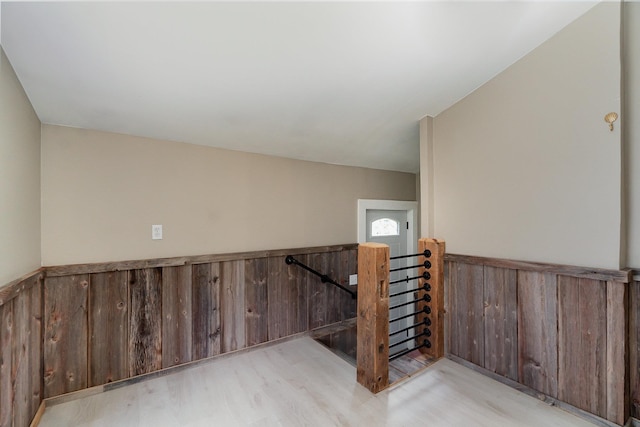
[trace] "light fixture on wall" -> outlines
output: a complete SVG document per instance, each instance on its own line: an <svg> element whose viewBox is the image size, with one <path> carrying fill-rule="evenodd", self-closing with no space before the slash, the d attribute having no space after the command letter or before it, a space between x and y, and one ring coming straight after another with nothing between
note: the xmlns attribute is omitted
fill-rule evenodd
<svg viewBox="0 0 640 427"><path fill-rule="evenodd" d="M614 112L609 112L611 113L606 114L604 118L605 122L607 122L609 125L610 131L613 131L614 129L613 124L618 118L618 114Z"/></svg>

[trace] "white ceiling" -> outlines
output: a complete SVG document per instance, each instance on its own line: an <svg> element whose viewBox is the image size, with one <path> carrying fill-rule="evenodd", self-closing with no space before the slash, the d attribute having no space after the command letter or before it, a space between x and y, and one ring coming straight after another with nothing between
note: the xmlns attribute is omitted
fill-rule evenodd
<svg viewBox="0 0 640 427"><path fill-rule="evenodd" d="M137 3L55 2L1 2L1 43L42 122L101 130L323 162L411 172L419 171L419 119L426 115L435 116L509 66L593 6L594 2L414 2L410 3L358 2L285 3L143 2Z"/></svg>

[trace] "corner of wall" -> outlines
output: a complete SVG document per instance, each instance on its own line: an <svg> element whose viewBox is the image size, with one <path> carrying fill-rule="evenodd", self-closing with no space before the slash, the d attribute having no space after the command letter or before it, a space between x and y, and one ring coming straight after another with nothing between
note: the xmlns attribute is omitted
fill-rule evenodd
<svg viewBox="0 0 640 427"><path fill-rule="evenodd" d="M1 45L0 46L0 169L1 173L0 186L0 199L12 208L4 210L0 218L0 286L41 267L41 152L41 123L16 74Z"/></svg>
<svg viewBox="0 0 640 427"><path fill-rule="evenodd" d="M604 2L597 5L501 73L434 119L434 150L438 160L433 164L435 176L435 231L446 239L451 252L460 254L604 268L619 268L621 259L621 138L619 121L612 133L602 118L610 111L620 112L620 5L614 2Z"/></svg>
<svg viewBox="0 0 640 427"><path fill-rule="evenodd" d="M419 176L420 182L420 237L434 237L435 230L434 229L434 156L433 131L433 117L425 116L419 121L420 131L420 172Z"/></svg>
<svg viewBox="0 0 640 427"><path fill-rule="evenodd" d="M640 3L625 0L622 4L621 36L622 52L621 56L622 68L622 88L621 93L622 111L620 115L620 125L622 129L622 183L622 209L623 217L621 223L621 260L622 266L640 267L640 147L640 121L631 119L640 115L640 79L638 75L640 68Z"/></svg>

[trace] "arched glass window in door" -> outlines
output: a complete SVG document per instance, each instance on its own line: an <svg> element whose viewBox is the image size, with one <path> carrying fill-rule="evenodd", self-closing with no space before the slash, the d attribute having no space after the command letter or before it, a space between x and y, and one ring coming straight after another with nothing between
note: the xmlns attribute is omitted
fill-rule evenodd
<svg viewBox="0 0 640 427"><path fill-rule="evenodd" d="M389 218L382 218L372 222L371 225L372 229L370 234L374 237L387 236L396 236L400 234L400 226L399 222Z"/></svg>

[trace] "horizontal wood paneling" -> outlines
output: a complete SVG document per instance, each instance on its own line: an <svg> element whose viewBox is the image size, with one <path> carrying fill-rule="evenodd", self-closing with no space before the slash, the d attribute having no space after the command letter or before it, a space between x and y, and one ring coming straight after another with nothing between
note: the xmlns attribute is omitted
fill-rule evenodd
<svg viewBox="0 0 640 427"><path fill-rule="evenodd" d="M63 276L114 271L124 271L151 268L173 267L194 264L203 264L216 263L228 261L245 260L260 258L270 258L283 256L346 251L357 249L357 244L345 244L341 245L325 246L303 248L282 249L224 254L199 255L194 256L163 258L142 260L81 264L44 267L48 277Z"/></svg>
<svg viewBox="0 0 640 427"><path fill-rule="evenodd" d="M629 283L632 279L632 270L628 269L620 270L614 270L564 265L502 259L471 256L447 253L444 260L456 263L461 263L494 267L544 273L550 273L560 275L604 281L611 281L625 283Z"/></svg>
<svg viewBox="0 0 640 427"><path fill-rule="evenodd" d="M320 280L299 267L285 264L285 255L292 254L299 260L347 285L349 275L357 273L356 244L329 247L239 254L236 260L233 254L183 258L178 262L165 260L63 267L53 269L45 278L44 313L47 327L44 353L46 397L94 386L229 352L303 332L355 316L355 302L350 295ZM104 271L108 267L115 270Z"/></svg>
<svg viewBox="0 0 640 427"><path fill-rule="evenodd" d="M630 270L605 270L446 254L448 267L446 274L449 354L507 378L579 410L583 410L617 424L625 423L630 411L637 416L640 411L640 361L638 355L640 348L640 282L628 283L632 275ZM631 398L626 383L631 380Z"/></svg>

